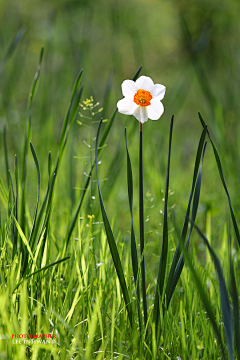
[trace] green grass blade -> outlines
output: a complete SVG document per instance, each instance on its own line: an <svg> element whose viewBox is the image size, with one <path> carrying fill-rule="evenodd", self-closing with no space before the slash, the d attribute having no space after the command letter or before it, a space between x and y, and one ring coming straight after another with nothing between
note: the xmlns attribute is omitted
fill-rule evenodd
<svg viewBox="0 0 240 360"><path fill-rule="evenodd" d="M15 216L16 210L16 200L14 191L12 178L10 170L9 169L9 173L8 171L10 185L9 189L11 189L12 197L12 203L11 207L12 215ZM12 226L12 234L13 248L16 248L17 244L17 234L16 227L13 221ZM8 198L11 199L11 196Z"/></svg>
<svg viewBox="0 0 240 360"><path fill-rule="evenodd" d="M39 233L38 240L37 239L37 232L36 234L33 238L32 249L34 249L36 245L38 246L39 242L40 242L42 237L43 236L42 246L42 253L43 253L45 246L48 230L49 221L51 213L52 206L52 202L54 190L54 186L56 178L56 176L54 173L50 183L50 188L48 196L46 200L47 202L47 207L45 213L44 219ZM23 273L23 275L26 269L26 267L25 266ZM35 226L39 226L39 224ZM43 235L43 231L44 233L44 237ZM36 243L36 239L37 241L37 244Z"/></svg>
<svg viewBox="0 0 240 360"><path fill-rule="evenodd" d="M24 147L23 151L22 168L22 189L21 210L21 215L20 222L23 232L25 232L25 215L26 193L26 185L27 165L28 145L30 141L31 127L31 115L32 105L36 92L39 81L40 74L43 55L43 47L41 50L39 62L37 70L35 74L34 78L29 95L28 106L28 117L25 136Z"/></svg>
<svg viewBox="0 0 240 360"><path fill-rule="evenodd" d="M31 117L31 111L32 105L37 89L37 88L39 81L40 74L42 61L44 52L44 48L42 48L40 54L39 62L37 70L34 77L30 93L29 92L28 106L28 110Z"/></svg>
<svg viewBox="0 0 240 360"><path fill-rule="evenodd" d="M66 144L68 138L68 134L71 126L72 125L77 113L79 104L83 89L83 85L80 89L78 93L77 92L82 76L83 70L81 70L77 77L72 91L70 104L69 104L67 112L65 116L62 128L59 147L56 163L55 162L54 174L51 180L49 180L48 185L42 206L38 216L36 229L38 230L39 228L47 201L48 196L50 187L52 188L51 192L55 191L54 190L54 185L57 174ZM76 222L79 211L77 211L75 217L72 221L70 226L70 230L67 230L67 234L72 231ZM48 165L49 179L50 179L51 169L52 165L51 154L49 153L48 161ZM71 235L71 234L67 237L67 244L69 240ZM52 180L54 176L54 181ZM44 227L42 225L42 230ZM41 233L39 237L40 239Z"/></svg>
<svg viewBox="0 0 240 360"><path fill-rule="evenodd" d="M206 146L207 143L205 142L202 155L202 160L198 175L194 192L193 200L192 213L192 220L194 223L196 216L199 202L201 186L202 172L203 161L205 152ZM180 277L184 264L184 258L182 253L179 260L173 275L169 291L167 295L167 309L169 305L174 292ZM185 246L186 250L188 249L189 245L190 238L192 231L193 227L192 224L191 224L186 244Z"/></svg>
<svg viewBox="0 0 240 360"><path fill-rule="evenodd" d="M38 242L39 242L41 235L45 228L47 228L47 224L49 220L51 212L52 206L52 202L54 190L54 187L56 178L56 174L54 173L52 178L51 185L48 198L47 206L44 219L41 230L40 231ZM43 243L43 249L45 245L45 240ZM47 235L47 230L45 234Z"/></svg>
<svg viewBox="0 0 240 360"><path fill-rule="evenodd" d="M204 144L207 130L207 126L206 125L202 132L199 143L196 156L194 168L193 179L190 193L189 198L187 209L183 225L181 233L181 238L185 243L186 235L187 237L188 224L188 220L190 212L192 201L193 196L199 171L199 168L201 160ZM170 290L171 285L172 287L172 281L179 259L181 253L180 250L180 245L178 242L171 267L169 274L165 292L168 300L167 303L169 304L171 299Z"/></svg>
<svg viewBox="0 0 240 360"><path fill-rule="evenodd" d="M133 218L133 187L132 172L132 168L129 154L128 150L127 141L126 127L125 130L125 138L127 157L127 175L128 189L129 205L131 217L131 248L132 266L136 290L136 294L138 311L140 334L142 333L140 304L140 293L138 275L138 261L137 248L135 238L135 236Z"/></svg>
<svg viewBox="0 0 240 360"><path fill-rule="evenodd" d="M233 320L234 326L235 344L237 355L237 359L240 360L240 343L239 338L240 340L240 336L239 319L240 321L239 312L239 298L236 281L235 273L232 260L232 251L231 236L229 233L229 249L230 249L229 253L230 273L230 279L231 291L233 310Z"/></svg>
<svg viewBox="0 0 240 360"><path fill-rule="evenodd" d="M72 219L68 227L67 233L66 236L66 248L68 245L74 228L81 208L87 191L90 181L91 175L92 177L92 172L94 168L94 164L93 164L89 173L87 177L87 179L83 189L81 197L76 210Z"/></svg>
<svg viewBox="0 0 240 360"><path fill-rule="evenodd" d="M99 126L96 139L95 161L96 165L96 170L98 187L100 204L103 220L107 238L111 253L114 264L118 277L122 291L129 319L131 325L132 327L133 318L132 309L125 279L121 262L116 244L111 228L109 222L105 209L101 193L98 172L97 158L98 154L98 144L100 131L102 123L101 119Z"/></svg>
<svg viewBox="0 0 240 360"><path fill-rule="evenodd" d="M153 324L155 324L156 330L156 336L157 338L158 321L159 323L160 312L159 299L162 298L163 290L165 279L166 267L167 263L168 243L168 214L167 210L168 202L169 187L170 167L171 152L172 136L173 130L174 114L171 119L170 128L169 140L168 157L167 169L166 178L165 192L164 207L163 233L162 247L157 281L155 294L153 314Z"/></svg>
<svg viewBox="0 0 240 360"><path fill-rule="evenodd" d="M72 125L76 117L83 89L83 85L78 92L77 92L81 79L83 71L84 70L81 70L78 75L75 82L72 92L70 104L69 104L67 112L64 119L60 140L59 148L56 161L54 171L56 177L58 172L58 171L67 141L69 132Z"/></svg>
<svg viewBox="0 0 240 360"><path fill-rule="evenodd" d="M43 231L37 247L36 248L35 254L34 255L34 259L35 263L37 263L38 255L40 250L40 246L41 247L45 232L46 229L43 230ZM34 272L35 266L34 262L32 265L32 272Z"/></svg>
<svg viewBox="0 0 240 360"><path fill-rule="evenodd" d="M15 196L13 184L12 178L10 170L8 172L9 182L10 184L9 189L11 189L12 196L13 200L12 201L12 207L14 210L15 206Z"/></svg>
<svg viewBox="0 0 240 360"><path fill-rule="evenodd" d="M34 219L30 235L29 239L29 243L31 247L31 245L33 232L34 232L36 221L37 216L38 208L40 193L40 170L38 161L36 153L31 142L30 141L30 146L31 150L34 160L37 172L38 184L37 196L37 200L35 212Z"/></svg>
<svg viewBox="0 0 240 360"><path fill-rule="evenodd" d="M7 149L6 132L6 126L4 123L3 132L3 140L4 150L5 166L6 176L8 188L9 188L10 184L9 173L9 168L8 153Z"/></svg>
<svg viewBox="0 0 240 360"><path fill-rule="evenodd" d="M3 184L2 180L0 180L0 186L3 196L3 197L7 203L8 200L8 194L6 189Z"/></svg>
<svg viewBox="0 0 240 360"><path fill-rule="evenodd" d="M142 67L143 66L139 66L139 67L132 79L134 81L136 81L141 71Z"/></svg>
<svg viewBox="0 0 240 360"><path fill-rule="evenodd" d="M35 265L36 267L36 262L35 264L34 259L32 251L29 245L28 241L25 236L19 224L15 218L14 219L15 223L20 236L23 242L26 247L31 258Z"/></svg>
<svg viewBox="0 0 240 360"><path fill-rule="evenodd" d="M19 181L18 168L18 164L17 157L15 154L15 183L16 187L15 185L16 199L16 208L15 217L17 221L18 219L18 202L19 186Z"/></svg>
<svg viewBox="0 0 240 360"><path fill-rule="evenodd" d="M0 78L9 59L13 53L16 47L23 37L26 31L25 29L21 28L20 28L14 38L7 51L5 56L3 58L0 63Z"/></svg>
<svg viewBox="0 0 240 360"><path fill-rule="evenodd" d="M92 172L95 166L95 159L92 165L85 184L78 204L76 210L70 223L67 230L66 237L66 247L68 246L71 236L77 220L79 212L80 212L90 181L91 175L92 177ZM108 122L100 141L99 149L98 150L98 151L99 156L104 146L112 126L116 116L118 110L116 108L113 113L109 121ZM139 74L141 70L142 66L140 66L134 76L133 79L135 81L139 75Z"/></svg>
<svg viewBox="0 0 240 360"><path fill-rule="evenodd" d="M70 256L68 256L64 258L52 263L49 265L45 266L42 268L28 275L17 284L13 291L14 292L24 281L30 277L35 275L36 274L48 269L49 268L54 266L70 258Z"/></svg>
<svg viewBox="0 0 240 360"><path fill-rule="evenodd" d="M227 196L230 209L231 216L235 232L238 241L239 247L240 245L240 235L237 223L234 212L230 197L225 180L222 167L220 158L216 148L211 138L209 131L207 131L208 136L212 145L216 161L220 177L225 191ZM198 113L200 121L201 121L203 127L206 125L200 113Z"/></svg>
<svg viewBox="0 0 240 360"><path fill-rule="evenodd" d="M18 174L18 167L17 156L15 155L15 189L16 194L15 199L15 213L14 215L17 221L18 221L18 188L19 184L18 179L19 179ZM13 245L12 259L14 259L17 249L18 236L18 232L15 232L14 244Z"/></svg>
<svg viewBox="0 0 240 360"><path fill-rule="evenodd" d="M51 163L52 165L51 158L51 154L49 151L48 160L48 183L46 192L40 209L39 214L37 218L33 236L33 241L32 248L34 248L36 240L36 238L42 219L47 203L51 182ZM42 236L39 236L39 240L40 238Z"/></svg>
<svg viewBox="0 0 240 360"><path fill-rule="evenodd" d="M184 258L186 263L190 270L194 280L195 284L200 296L208 315L211 323L215 332L217 338L220 344L223 354L224 359L226 359L225 354L224 346L222 340L220 331L218 326L216 322L214 312L211 306L211 302L207 295L207 294L204 289L200 279L190 259L190 256L188 252L184 247L184 244L180 237L180 243L184 254Z"/></svg>
<svg viewBox="0 0 240 360"><path fill-rule="evenodd" d="M66 114L64 120L61 133L60 141L59 154L61 154L62 150L63 150L68 128L71 122L72 124L73 120L74 118L75 120L76 112L76 108L78 108L81 94L82 93L82 89L80 90L79 95L79 99L74 103L74 100L78 87L80 83L83 72L83 70L81 70L78 75L77 77L72 91L71 98ZM73 119L71 118L70 120L70 116L72 107L75 107L72 114L74 114ZM73 106L73 102L74 104L74 106Z"/></svg>
<svg viewBox="0 0 240 360"><path fill-rule="evenodd" d="M107 123L107 125L101 138L99 146L100 150L105 144L106 140L108 136L114 121L117 113L118 112L117 108L116 108L110 119Z"/></svg>
<svg viewBox="0 0 240 360"><path fill-rule="evenodd" d="M213 261L218 276L220 292L220 296L223 316L224 327L227 341L228 345L230 360L234 360L233 349L233 326L230 305L230 303L226 286L222 270L219 259L218 258L213 250L210 245L207 239L200 229L199 229L197 225L196 225L191 221L192 224L195 228L203 240L209 251Z"/></svg>
<svg viewBox="0 0 240 360"><path fill-rule="evenodd" d="M38 161L37 156L33 147L32 143L30 141L30 146L33 157L35 164L37 172L38 184L37 196L37 200L36 205L34 218L32 226L29 237L28 243L31 249L33 250L33 245L35 242L33 236L35 228L37 216L38 208L40 193L40 170ZM24 274L25 271L27 266L28 260L28 253L25 253L23 263L23 268L22 273Z"/></svg>
<svg viewBox="0 0 240 360"><path fill-rule="evenodd" d="M183 37L184 40L187 46L186 47L189 53L191 62L196 73L199 83L200 87L202 88L202 92L208 103L210 108L212 111L213 114L214 112L214 108L217 104L216 99L212 90L211 89L211 82L209 82L209 78L206 74L199 60L200 58L199 53L203 51L202 50L201 44L193 41L188 24L187 25L186 19L182 13L181 18L181 26ZM202 30L206 32L206 29Z"/></svg>

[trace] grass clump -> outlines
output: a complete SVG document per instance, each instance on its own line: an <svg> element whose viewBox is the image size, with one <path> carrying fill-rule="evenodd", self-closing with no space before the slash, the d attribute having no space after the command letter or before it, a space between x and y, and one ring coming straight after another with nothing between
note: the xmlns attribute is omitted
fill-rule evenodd
<svg viewBox="0 0 240 360"><path fill-rule="evenodd" d="M0 226L0 244L1 248L0 269L0 301L3 305L0 310L1 328L0 356L4 359L123 359L232 359L240 357L238 340L239 330L239 233L236 217L223 173L221 160L205 123L199 114L203 128L196 154L188 203L182 217L182 230L180 234L172 212L172 219L168 213L168 202L170 175L170 164L173 127L173 117L171 122L166 175L162 240L162 252L158 252L157 261L147 262L152 254L147 256L148 247L144 245L138 255L138 234L135 229L133 170L126 136L127 164L126 179L131 217L129 224L130 234L123 236L116 224L119 218L108 217L104 204L105 198L101 191L102 184L99 172L99 158L103 153L118 111L114 109L100 138L101 120L95 139L92 100L83 102L83 107L90 107L91 112L90 121L89 149L86 177L79 197L74 201L58 190L64 188L66 174L68 174L67 147L77 116L83 90L82 81L82 70L77 76L63 123L54 166L50 152L47 158L47 171L43 174L37 148L32 141L32 108L39 80L43 53L41 52L39 64L30 93L25 136L21 162L15 157L13 177L10 168L10 157L7 141L7 133L4 129L4 148L6 171L6 179L1 179L1 203L4 208ZM211 230L208 226L208 239L198 227L197 231L206 245L206 264L199 262L195 244L201 240L193 235L199 207L203 167L207 135L213 148L220 179L227 196L233 228L228 225L228 233L224 232L221 240L222 246L214 253L211 241ZM34 206L28 204L29 183L38 190ZM75 209L62 216L65 203L74 205ZM122 153L120 148L113 156L113 162L121 161ZM92 201L96 194L96 184L99 190L100 206ZM145 273L143 277L142 258L146 255ZM36 181L33 185L31 171L35 172ZM145 291L139 291L145 280ZM140 67L132 79L138 78ZM211 224L211 215L209 211L207 221ZM47 178L46 189L42 185ZM143 192L140 202L144 203ZM141 216L139 223L146 220ZM172 224L175 231L169 231ZM112 176L117 179L119 172ZM127 224L123 221L123 227L127 228ZM211 264L208 250L213 260ZM109 174L113 173L110 165ZM95 148L95 159L92 153ZM96 166L97 180L94 171Z"/></svg>

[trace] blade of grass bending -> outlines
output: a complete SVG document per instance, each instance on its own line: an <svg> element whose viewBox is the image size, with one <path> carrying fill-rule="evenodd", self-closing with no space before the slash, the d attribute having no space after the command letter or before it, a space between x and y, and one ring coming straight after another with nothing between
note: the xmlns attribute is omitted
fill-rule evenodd
<svg viewBox="0 0 240 360"><path fill-rule="evenodd" d="M188 227L188 219L190 212L191 205L195 187L198 175L201 158L205 140L207 130L207 126L206 125L202 132L199 143L197 151L195 163L194 168L193 179L190 193L189 198L187 209L181 233L181 239L182 239L184 243L186 238ZM179 260L180 254L180 245L178 242L174 256L169 274L165 292L168 300L168 305L171 299L170 293L170 289L172 282L173 276L177 266Z"/></svg>
<svg viewBox="0 0 240 360"><path fill-rule="evenodd" d="M66 247L68 246L70 239L77 220L78 215L82 206L90 181L95 164L95 160L94 160L89 173L85 184L82 193L77 207L73 217L68 227L68 229L66 235ZM116 116L118 109L116 108L113 113L109 121L108 122L100 141L99 149L98 150L98 151L99 156L104 146L112 126ZM139 75L140 72L142 68L142 66L140 66L135 74L133 78L133 81L135 81Z"/></svg>
<svg viewBox="0 0 240 360"><path fill-rule="evenodd" d="M233 318L234 326L235 344L237 355L237 359L240 360L240 343L239 338L240 340L240 336L239 319L240 321L239 312L239 297L238 293L237 288L235 273L232 260L232 244L230 230L228 235L229 241L229 253L230 273L230 278L231 292L233 308Z"/></svg>
<svg viewBox="0 0 240 360"><path fill-rule="evenodd" d="M25 236L19 224L15 218L14 216L14 220L18 231L22 240L28 251L31 258L35 265L36 267L36 263L35 263L32 251L28 243L28 241Z"/></svg>
<svg viewBox="0 0 240 360"><path fill-rule="evenodd" d="M40 209L39 214L37 218L35 229L34 228L33 243L32 248L36 247L35 246L36 238L37 234L43 215L47 201L49 193L51 182L51 154L49 151L48 160L48 183L46 192ZM39 240L40 238L42 236L39 236Z"/></svg>
<svg viewBox="0 0 240 360"><path fill-rule="evenodd" d="M74 84L73 91L72 89L71 99L68 107L67 112L65 116L62 128L60 140L60 148L63 143L66 136L67 128L69 124L70 113L71 111L72 105L74 101L74 98L76 94L76 92L80 83L83 72L83 70L81 70L78 75ZM74 114L76 111L76 107L78 110L79 102L78 100L75 104L73 112ZM74 121L71 119L70 123L72 123ZM81 93L82 93L82 88L80 89Z"/></svg>
<svg viewBox="0 0 240 360"><path fill-rule="evenodd" d="M27 167L27 163L28 145L30 141L31 125L31 115L32 105L37 88L37 87L39 80L40 74L43 55L44 50L42 47L40 55L39 64L36 72L34 78L30 92L29 96L28 105L28 117L25 136L24 147L23 151L22 168L22 192L21 209L21 213L20 222L23 232L25 232L25 219L26 187L26 181Z"/></svg>
<svg viewBox="0 0 240 360"><path fill-rule="evenodd" d="M35 74L31 89L29 96L28 103L28 111L30 112L30 116L31 114L32 103L36 92L39 81L40 74L42 61L44 52L44 48L42 48L40 54L39 62L37 70Z"/></svg>
<svg viewBox="0 0 240 360"><path fill-rule="evenodd" d="M223 354L224 359L226 360L225 352L224 347L222 340L220 331L218 326L216 322L214 312L211 306L211 302L208 297L204 289L200 279L196 272L190 259L190 256L188 252L184 247L184 244L182 239L180 237L180 246L182 249L184 256L185 261L191 272L196 285L196 287L198 291L202 301L204 305L212 325L221 347Z"/></svg>
<svg viewBox="0 0 240 360"><path fill-rule="evenodd" d="M42 235L43 236L42 247L42 253L43 253L45 245L46 239L48 232L48 225L52 207L52 205L53 191L56 177L54 173L51 182L47 205L47 209L46 209L44 218L42 226L40 230L37 242L37 245L36 242L37 236L34 236L33 239L32 249L34 249L36 243L37 246L41 240ZM23 275L27 268L27 266L25 266L23 270ZM31 266L33 265L29 265L29 269ZM44 231L44 236L43 234Z"/></svg>
<svg viewBox="0 0 240 360"><path fill-rule="evenodd" d="M57 174L63 154L67 141L69 132L72 125L76 117L83 89L83 85L80 89L77 95L76 96L77 88L78 88L82 75L83 71L82 69L79 73L74 85L72 93L71 99L63 124L61 135L59 148L55 165L54 171L55 177Z"/></svg>
<svg viewBox="0 0 240 360"><path fill-rule="evenodd" d="M141 267L142 293L142 295L143 306L145 329L147 325L148 316L147 305L146 286L145 267L145 261L144 250L145 246L144 241L144 212L143 191L143 166L142 145L142 123L140 123L139 152L139 220L140 240L140 244L141 258L140 263Z"/></svg>
<svg viewBox="0 0 240 360"><path fill-rule="evenodd" d="M13 291L13 292L27 279L32 276L33 276L38 273L48 269L49 268L58 264L70 258L70 256L68 256L64 258L56 261L56 262L51 263L51 264L44 267L28 275L17 284Z"/></svg>
<svg viewBox="0 0 240 360"><path fill-rule="evenodd" d="M38 208L40 192L40 170L38 161L37 156L33 147L32 143L30 141L30 146L33 157L35 164L37 172L38 184L37 195L37 199L35 213L33 222L29 237L28 242L31 249L33 250L32 242L33 243L34 243L33 236L36 223ZM28 253L25 253L24 259L23 262L23 274L25 271L25 269L27 265L28 259Z"/></svg>
<svg viewBox="0 0 240 360"><path fill-rule="evenodd" d="M202 172L203 161L206 148L207 142L205 142L202 155L202 160L198 175L196 184L193 198L192 215L192 221L195 221L199 202L201 186ZM175 289L177 285L179 279L184 265L184 258L182 253L175 269L167 296L167 309L169 305ZM192 224L191 224L185 248L187 250L189 246L190 237L192 232L193 226ZM188 218L184 218L187 219L188 221Z"/></svg>
<svg viewBox="0 0 240 360"><path fill-rule="evenodd" d="M52 185L54 185L55 179L53 183L53 176L56 178L58 169L60 164L68 137L69 130L76 116L79 104L83 89L83 85L80 89L76 97L77 90L79 86L83 71L82 69L78 75L74 84L71 96L71 100L66 114L64 120L61 133L60 141L57 158L55 165L54 171L52 176L51 171L52 164L51 155L49 152L48 161L48 169L49 175L48 184L44 199L39 214L36 225L36 229L35 232L37 233L43 216L49 193L49 189L53 189ZM40 233L39 238L42 237ZM42 229L45 227L43 225ZM71 111L72 106L73 110ZM74 101L75 98L75 103Z"/></svg>
<svg viewBox="0 0 240 360"><path fill-rule="evenodd" d="M20 28L15 36L6 53L6 54L1 61L0 66L0 78L2 74L9 58L10 58L16 47L19 42L20 42L26 31L25 29L21 28Z"/></svg>
<svg viewBox="0 0 240 360"><path fill-rule="evenodd" d="M3 199L3 201L4 203L8 201L8 195L7 191L4 186L1 179L0 180L0 188L2 192L3 196L4 201Z"/></svg>
<svg viewBox="0 0 240 360"><path fill-rule="evenodd" d="M240 245L240 235L237 223L234 212L230 197L225 180L221 163L219 155L215 146L211 138L209 131L207 131L208 136L212 145L216 161L220 177L225 191L228 199L230 210L232 220L235 232L238 241L239 247ZM201 121L203 127L206 125L200 113L198 113L200 121Z"/></svg>
<svg viewBox="0 0 240 360"><path fill-rule="evenodd" d="M98 129L96 140L95 160L96 166L96 170L98 187L100 204L103 220L107 238L111 253L114 264L118 277L122 291L129 319L131 325L132 327L133 318L132 309L125 279L120 258L112 231L109 222L105 209L101 193L98 172L97 158L98 154L98 144L100 131L102 123L102 118L101 120Z"/></svg>
<svg viewBox="0 0 240 360"><path fill-rule="evenodd" d="M63 125L62 130L60 141L59 149L55 166L54 173L58 174L57 173L57 172L60 162L62 158L63 152L65 148L68 137L69 131L76 117L80 100L82 93L83 89L83 85L80 89L75 101L74 100L78 85L79 85L81 78L83 70L81 70L77 78L73 89L71 101L68 108L67 113L66 113Z"/></svg>
<svg viewBox="0 0 240 360"><path fill-rule="evenodd" d="M205 73L203 68L199 60L199 53L203 51L201 44L199 40L194 42L193 40L185 17L181 13L181 27L183 35L183 38L186 44L186 47L190 56L191 61L199 82L200 87L202 88L202 92L206 99L213 114L214 114L214 107L216 107L217 103L216 99L212 90L211 89L211 84L208 77ZM202 31L206 32L206 28Z"/></svg>
<svg viewBox="0 0 240 360"><path fill-rule="evenodd" d="M37 196L37 200L35 212L34 219L31 231L29 238L29 243L31 247L32 234L33 235L34 230L36 222L37 215L38 209L39 200L40 194L40 170L38 161L37 156L33 147L32 143L30 141L30 146L31 150L34 160L37 172L38 184Z"/></svg>
<svg viewBox="0 0 240 360"><path fill-rule="evenodd" d="M160 297L162 298L165 277L167 260L168 246L168 216L167 209L168 201L169 187L170 165L171 152L172 136L173 129L174 115L172 115L170 126L169 143L168 154L168 158L166 178L164 208L163 234L161 255L159 264L159 268L156 289L155 294L153 314L153 324L155 324L156 338L158 338L158 325L160 314L160 307L159 305Z"/></svg>
<svg viewBox="0 0 240 360"><path fill-rule="evenodd" d="M125 140L127 156L127 175L128 189L129 205L131 217L131 250L132 264L134 279L136 289L136 293L138 312L139 321L140 335L142 332L141 316L140 305L140 292L139 288L138 269L138 260L137 249L136 245L134 228L133 217L133 189L132 172L132 168L129 154L128 150L127 141L126 127L125 130Z"/></svg>
<svg viewBox="0 0 240 360"><path fill-rule="evenodd" d="M223 316L224 327L229 350L230 360L234 360L233 353L233 326L230 305L230 303L226 286L221 267L220 262L218 258L213 250L210 245L206 237L202 232L197 225L195 225L193 221L190 220L192 224L199 234L200 236L203 240L209 251L213 261L218 276L220 292L220 296Z"/></svg>

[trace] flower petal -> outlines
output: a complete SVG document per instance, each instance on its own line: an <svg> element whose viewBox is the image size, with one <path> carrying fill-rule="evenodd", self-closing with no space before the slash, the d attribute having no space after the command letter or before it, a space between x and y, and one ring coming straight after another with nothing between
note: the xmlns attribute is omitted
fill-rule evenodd
<svg viewBox="0 0 240 360"><path fill-rule="evenodd" d="M146 122L148 119L148 114L147 107L143 106L138 106L135 110L133 114L136 119L142 123Z"/></svg>
<svg viewBox="0 0 240 360"><path fill-rule="evenodd" d="M136 87L138 91L138 89L142 89L148 91L149 91L154 87L154 83L150 77L142 76L140 77L136 80Z"/></svg>
<svg viewBox="0 0 240 360"><path fill-rule="evenodd" d="M152 104L148 106L148 118L152 120L158 120L160 118L164 111L164 109L163 104L159 101L155 101L157 102L150 103ZM135 112L134 115L135 117Z"/></svg>
<svg viewBox="0 0 240 360"><path fill-rule="evenodd" d="M122 98L124 99L119 100L117 104L118 110L121 113L127 115L133 115L134 112L138 106L138 105L134 103L133 99L126 98Z"/></svg>
<svg viewBox="0 0 240 360"><path fill-rule="evenodd" d="M153 100L161 100L163 99L165 94L166 88L164 85L159 84L155 84L153 88L151 90L151 95L153 96Z"/></svg>
<svg viewBox="0 0 240 360"><path fill-rule="evenodd" d="M124 82L123 80L122 87L122 92L124 97L132 97L132 99L137 91L136 84L134 81L130 80L125 80Z"/></svg>

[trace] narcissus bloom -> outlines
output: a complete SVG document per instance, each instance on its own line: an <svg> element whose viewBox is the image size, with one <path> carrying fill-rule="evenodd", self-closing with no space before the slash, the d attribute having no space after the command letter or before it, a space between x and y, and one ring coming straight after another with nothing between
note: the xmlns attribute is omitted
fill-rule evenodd
<svg viewBox="0 0 240 360"><path fill-rule="evenodd" d="M133 115L138 121L142 123L146 122L148 118L152 120L158 120L164 112L164 107L160 100L164 98L166 87L160 84L154 84L151 78L146 76L141 76L135 82L131 80L127 80L123 81L122 86L122 91L124 98L117 102L118 111L123 114L128 115Z"/></svg>

